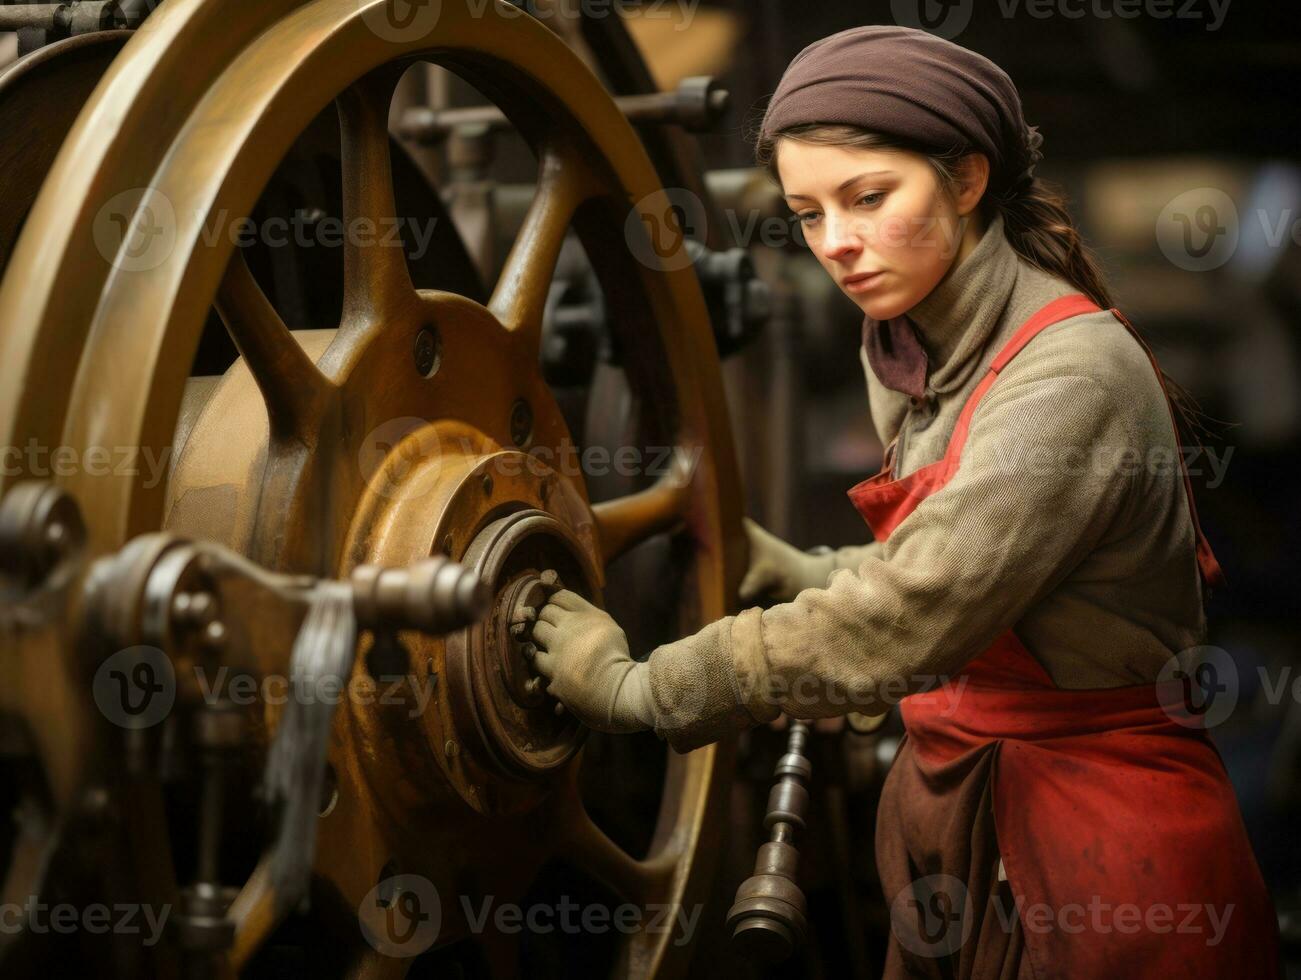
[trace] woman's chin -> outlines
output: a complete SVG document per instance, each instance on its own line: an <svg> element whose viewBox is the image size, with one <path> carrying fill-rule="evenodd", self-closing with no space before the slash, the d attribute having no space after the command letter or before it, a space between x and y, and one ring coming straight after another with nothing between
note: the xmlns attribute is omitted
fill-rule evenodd
<svg viewBox="0 0 1301 980"><path fill-rule="evenodd" d="M910 306L902 301L897 297L884 296L876 297L860 297L852 297L865 315L875 320L884 321L903 314Z"/></svg>

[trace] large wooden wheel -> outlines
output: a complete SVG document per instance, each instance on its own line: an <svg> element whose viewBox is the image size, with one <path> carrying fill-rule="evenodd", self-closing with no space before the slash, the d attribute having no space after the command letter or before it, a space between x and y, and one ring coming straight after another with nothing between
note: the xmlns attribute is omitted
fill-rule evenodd
<svg viewBox="0 0 1301 980"><path fill-rule="evenodd" d="M149 467L80 468L54 479L81 504L92 555L159 528L223 542L270 568L338 578L359 563L402 565L441 550L478 567L500 591L489 621L444 642L405 636L412 670L439 679L422 712L345 703L337 715L330 759L338 794L320 820L314 889L355 910L381 881L409 874L431 883L442 899L441 943L462 937L461 895L519 896L548 861L569 860L633 904L688 905L703 898L731 758L725 745L670 757L650 852L627 854L589 818L577 791L583 732L525 682L503 621L529 576L545 566L599 598L606 564L653 535L673 531L683 546L679 633L725 614L738 577L740 494L717 357L702 297L690 266L657 260L634 210L663 211L663 194L634 132L588 70L544 27L506 4L448 1L394 11L382 0L323 0L232 5L222 0L168 0L130 41L82 112L33 208L0 287L0 445L63 446L79 460L100 448L137 447L140 460L175 458L167 481ZM402 250L345 234L344 306L338 330L289 332L227 236L211 232L248 214L291 141L334 100L340 119L345 228L388 228L396 217L389 166L387 107L399 72L421 59L454 69L499 104L535 150L538 191L487 306L455 294L413 289ZM538 367L543 306L562 243L572 227L599 272L650 445L677 446L676 461L643 492L593 505L573 460L567 427ZM88 694L74 690L32 702L72 710L61 737L42 741L63 784L74 786L91 759L97 720ZM235 901L234 968L248 963L281 914L259 871ZM205 317L214 302L243 357L216 383L187 377ZM678 972L686 949L670 932L632 932L618 954L624 976ZM340 970L354 976L403 975L411 960L373 950L356 930ZM21 684L75 684L76 671L26 672ZM166 869L165 840L150 840L134 860ZM284 673L286 651L257 651L268 673ZM507 970L507 953L485 954Z"/></svg>

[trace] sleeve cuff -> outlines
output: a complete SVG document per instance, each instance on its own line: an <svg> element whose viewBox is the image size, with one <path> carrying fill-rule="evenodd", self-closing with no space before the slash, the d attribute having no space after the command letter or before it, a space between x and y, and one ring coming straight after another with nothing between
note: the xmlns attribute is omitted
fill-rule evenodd
<svg viewBox="0 0 1301 980"><path fill-rule="evenodd" d="M762 646L761 609L753 608L710 624L692 636L654 649L649 659L651 696L655 707L655 732L682 754L777 716L780 709L765 698L766 664Z"/></svg>

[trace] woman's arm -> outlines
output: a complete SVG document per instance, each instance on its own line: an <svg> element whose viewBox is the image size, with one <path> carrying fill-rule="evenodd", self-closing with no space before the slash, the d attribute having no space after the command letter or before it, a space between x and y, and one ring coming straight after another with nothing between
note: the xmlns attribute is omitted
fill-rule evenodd
<svg viewBox="0 0 1301 980"><path fill-rule="evenodd" d="M878 545L842 550L845 570L833 573L827 588L806 590L793 601L764 610L751 609L711 624L691 637L655 649L647 663L658 733L682 752L782 713L804 718L830 716L850 710L872 711L926 686L938 674L953 674L1056 586L1112 529L1134 484L1135 466L1124 467L1122 453L1145 440L1136 398L1124 396L1113 379L1016 372L1015 362L988 392L975 413L959 470L943 488L927 497L893 533L890 561L883 560Z"/></svg>

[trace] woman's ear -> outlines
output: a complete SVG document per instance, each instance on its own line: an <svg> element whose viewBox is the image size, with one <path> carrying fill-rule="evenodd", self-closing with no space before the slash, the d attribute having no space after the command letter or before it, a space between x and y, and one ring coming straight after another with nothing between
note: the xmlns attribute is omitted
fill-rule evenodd
<svg viewBox="0 0 1301 980"><path fill-rule="evenodd" d="M972 152L962 157L957 163L957 177L958 181L954 201L958 214L963 217L974 211L984 195L990 176L990 161L984 153Z"/></svg>

